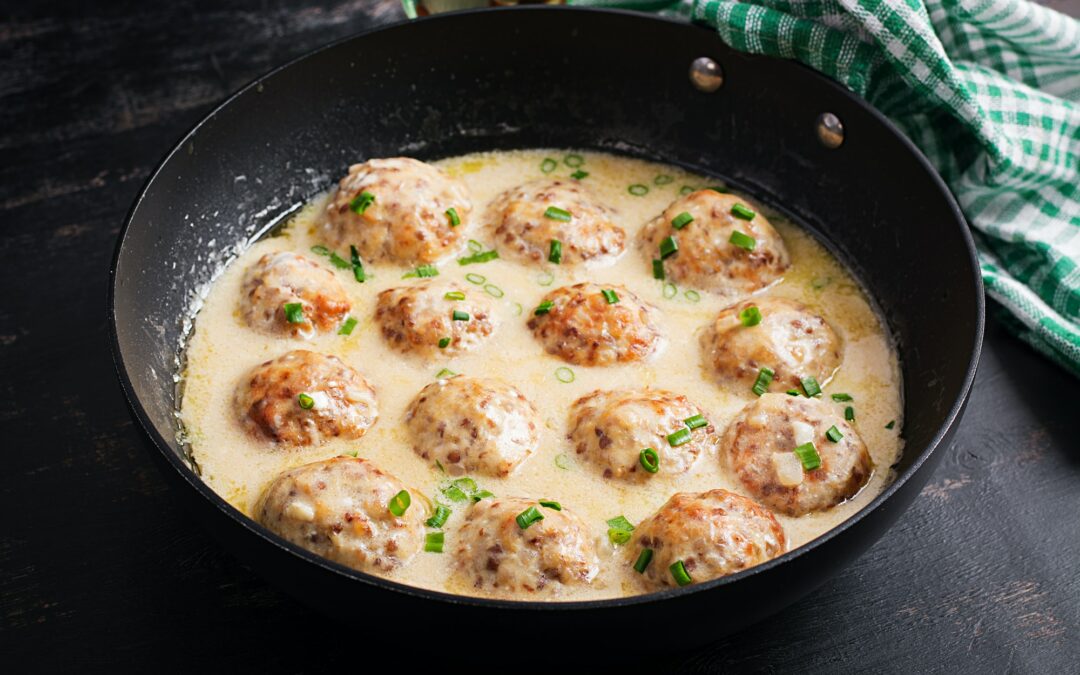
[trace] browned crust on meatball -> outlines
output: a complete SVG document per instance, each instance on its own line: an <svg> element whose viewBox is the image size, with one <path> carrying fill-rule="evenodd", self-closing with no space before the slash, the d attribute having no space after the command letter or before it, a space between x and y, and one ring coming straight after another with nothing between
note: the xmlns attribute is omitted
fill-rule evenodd
<svg viewBox="0 0 1080 675"><path fill-rule="evenodd" d="M377 298L375 317L387 342L399 352L430 356L437 353L449 356L476 350L498 327L493 304L489 297L474 288L466 288L453 282L428 281L417 285L397 287L382 291ZM457 301L445 299L445 294L451 290L465 293L465 300ZM452 315L455 310L469 313L469 321L454 321ZM446 348L439 348L438 343L444 337L451 338Z"/></svg>
<svg viewBox="0 0 1080 675"><path fill-rule="evenodd" d="M266 254L246 270L242 286L241 313L246 323L253 328L274 334L282 334L294 337L311 337L316 331L327 332L335 329L346 316L351 308L347 293L332 272L303 256L290 252L275 252ZM303 322L291 323L287 320L284 307L293 303L301 303L303 311Z"/></svg>
<svg viewBox="0 0 1080 675"><path fill-rule="evenodd" d="M552 290L542 300L554 303L547 314L532 317L527 324L547 352L573 364L585 366L604 366L643 360L657 350L661 343L662 337L656 322L657 310L622 286L604 286L589 282ZM612 290L620 297L617 303L609 305L602 292L606 289Z"/></svg>

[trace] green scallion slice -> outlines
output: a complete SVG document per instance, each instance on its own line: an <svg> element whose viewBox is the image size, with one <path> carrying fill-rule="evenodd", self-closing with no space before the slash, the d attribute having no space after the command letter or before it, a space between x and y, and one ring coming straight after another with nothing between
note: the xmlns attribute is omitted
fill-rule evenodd
<svg viewBox="0 0 1080 675"><path fill-rule="evenodd" d="M364 283L367 277L365 273L359 253L355 245L350 245L350 260L352 267L355 280L360 283Z"/></svg>
<svg viewBox="0 0 1080 675"><path fill-rule="evenodd" d="M665 282L662 293L665 299L670 299L676 296L678 291L676 285L669 282Z"/></svg>
<svg viewBox="0 0 1080 675"><path fill-rule="evenodd" d="M638 196L644 196L649 192L649 188L645 185L641 184L633 184L628 187L628 191L631 195Z"/></svg>
<svg viewBox="0 0 1080 675"><path fill-rule="evenodd" d="M505 294L503 290L499 287L493 284L488 284L484 286L484 291L489 295L496 298L502 298Z"/></svg>
<svg viewBox="0 0 1080 675"><path fill-rule="evenodd" d="M675 180L670 175L662 174L658 174L654 179L654 184L659 186L662 185L666 185L671 183Z"/></svg>
<svg viewBox="0 0 1080 675"><path fill-rule="evenodd" d="M403 516L411 504L411 498L409 492L406 490L402 490L393 497L389 503L388 506L389 511L395 516L399 517Z"/></svg>
<svg viewBox="0 0 1080 675"><path fill-rule="evenodd" d="M567 154L563 160L565 165L572 168L577 168L583 165L585 160L581 155L575 154Z"/></svg>
<svg viewBox="0 0 1080 675"><path fill-rule="evenodd" d="M480 252L468 257L458 259L459 265L463 266L467 265L487 262L499 258L497 250L492 249L492 250Z"/></svg>
<svg viewBox="0 0 1080 675"><path fill-rule="evenodd" d="M531 526L534 523L544 519L544 517L535 506L530 506L529 508L517 515L515 519L520 529L524 530Z"/></svg>
<svg viewBox="0 0 1080 675"><path fill-rule="evenodd" d="M445 474L446 472L444 468L439 460L435 460L436 467L440 470L439 471Z"/></svg>
<svg viewBox="0 0 1080 675"><path fill-rule="evenodd" d="M683 420L686 425L691 430L707 426L709 421L701 414L697 414Z"/></svg>
<svg viewBox="0 0 1080 675"><path fill-rule="evenodd" d="M547 218L563 222L570 222L572 218L572 214L570 212L555 206L550 206L544 211L544 216Z"/></svg>
<svg viewBox="0 0 1080 675"><path fill-rule="evenodd" d="M451 342L451 337L444 337L439 339L438 344L438 348L442 349L446 348Z"/></svg>
<svg viewBox="0 0 1080 675"><path fill-rule="evenodd" d="M812 442L808 442L795 448L794 451L802 463L804 470L808 471L816 469L821 466L821 460L816 448Z"/></svg>
<svg viewBox="0 0 1080 675"><path fill-rule="evenodd" d="M836 443L840 441L843 437L843 434L839 431L835 425L830 427L827 431L825 435L831 442Z"/></svg>
<svg viewBox="0 0 1080 675"><path fill-rule="evenodd" d="M444 213L448 216L449 224L452 228L460 225L460 218L455 208L451 207Z"/></svg>
<svg viewBox="0 0 1080 675"><path fill-rule="evenodd" d="M443 368L436 374L435 378L438 380L455 377L458 374L447 368Z"/></svg>
<svg viewBox="0 0 1080 675"><path fill-rule="evenodd" d="M470 321L470 313L458 310L453 310L451 315L453 321Z"/></svg>
<svg viewBox="0 0 1080 675"><path fill-rule="evenodd" d="M638 557L633 565L633 569L642 575L651 562L654 554L653 550L648 548L643 548Z"/></svg>
<svg viewBox="0 0 1080 675"><path fill-rule="evenodd" d="M517 302L512 303L513 308L513 312L515 316L521 316L523 313L523 306Z"/></svg>
<svg viewBox="0 0 1080 675"><path fill-rule="evenodd" d="M560 454L556 456L554 462L557 467L564 470L569 470L570 466L570 462L568 457L564 454L560 453Z"/></svg>
<svg viewBox="0 0 1080 675"><path fill-rule="evenodd" d="M609 528L608 532L609 540L616 545L622 545L629 541L635 526L627 519L622 514L607 521Z"/></svg>
<svg viewBox="0 0 1080 675"><path fill-rule="evenodd" d="M461 291L449 291L444 294L444 299L454 301L461 301L466 299L465 293Z"/></svg>
<svg viewBox="0 0 1080 675"><path fill-rule="evenodd" d="M482 243L474 239L469 239L467 242L468 249L474 253L482 251L484 247Z"/></svg>
<svg viewBox="0 0 1080 675"><path fill-rule="evenodd" d="M347 269L351 267L350 262L346 260L340 256L335 252L331 252L329 255L329 260L336 268L341 269Z"/></svg>
<svg viewBox="0 0 1080 675"><path fill-rule="evenodd" d="M426 520L426 526L434 528L440 528L444 526L451 514L451 510L446 506L441 504L437 504L433 515Z"/></svg>
<svg viewBox="0 0 1080 675"><path fill-rule="evenodd" d="M443 553L444 539L444 532L433 532L426 534L425 539L424 552Z"/></svg>
<svg viewBox="0 0 1080 675"><path fill-rule="evenodd" d="M552 239L550 242L548 261L555 264L560 264L562 257L562 245L560 241L556 239Z"/></svg>
<svg viewBox="0 0 1080 675"><path fill-rule="evenodd" d="M550 500L539 500L540 506L558 511L563 511L560 503L556 501Z"/></svg>
<svg viewBox="0 0 1080 675"><path fill-rule="evenodd" d="M285 303L283 309L287 322L293 324L299 324L305 322L302 303Z"/></svg>
<svg viewBox="0 0 1080 675"><path fill-rule="evenodd" d="M475 492L471 495L473 502L478 502L484 499L494 497L494 493L491 492L485 489L486 490L479 490Z"/></svg>
<svg viewBox="0 0 1080 675"><path fill-rule="evenodd" d="M607 289L603 289L601 292L608 304L615 304L619 302L619 297L613 290Z"/></svg>
<svg viewBox="0 0 1080 675"><path fill-rule="evenodd" d="M329 256L332 252L329 248L323 245L316 245L312 246L310 250L315 253L322 256Z"/></svg>
<svg viewBox="0 0 1080 675"><path fill-rule="evenodd" d="M469 282L476 285L480 285L486 283L486 277L478 274L473 273L465 274L465 279Z"/></svg>
<svg viewBox="0 0 1080 675"><path fill-rule="evenodd" d="M699 293L695 290L691 289L684 292L684 296L689 302L696 303L700 301L701 297Z"/></svg>
<svg viewBox="0 0 1080 675"><path fill-rule="evenodd" d="M365 190L363 191L350 202L350 209L358 215L362 215L375 201L375 195L370 192Z"/></svg>
<svg viewBox="0 0 1080 675"><path fill-rule="evenodd" d="M581 180L589 176L589 173L580 169L575 171L571 174L571 178L577 180Z"/></svg>
<svg viewBox="0 0 1080 675"><path fill-rule="evenodd" d="M650 473L657 473L659 469L659 457L657 451L652 448L643 448L639 454L639 461L644 470Z"/></svg>
<svg viewBox="0 0 1080 675"><path fill-rule="evenodd" d="M740 203L736 203L731 209L731 214L740 219L748 221L753 220L757 213Z"/></svg>
<svg viewBox="0 0 1080 675"><path fill-rule="evenodd" d="M340 335L351 335L358 322L356 318L350 316L346 320L343 325L339 328L338 333Z"/></svg>
<svg viewBox="0 0 1080 675"><path fill-rule="evenodd" d="M853 406L846 406L844 412L845 420L850 421L855 421L855 412Z"/></svg>
<svg viewBox="0 0 1080 675"><path fill-rule="evenodd" d="M300 393L297 398L299 407L306 410L314 409L315 403L314 398L309 395L305 393Z"/></svg>
<svg viewBox="0 0 1080 675"><path fill-rule="evenodd" d="M667 237L660 242L659 250L662 260L665 260L678 252L678 243L676 238L672 235Z"/></svg>
<svg viewBox="0 0 1080 675"><path fill-rule="evenodd" d="M672 227L677 230L681 230L694 220L693 216L688 212L682 212L671 221Z"/></svg>
<svg viewBox="0 0 1080 675"><path fill-rule="evenodd" d="M752 327L757 325L761 322L762 316L759 308L754 305L750 305L739 312L739 319L744 327Z"/></svg>
<svg viewBox="0 0 1080 675"><path fill-rule="evenodd" d="M680 190L679 194L682 196L688 195L696 190L693 187L688 185L684 185Z"/></svg>
<svg viewBox="0 0 1080 675"><path fill-rule="evenodd" d="M734 229L729 239L730 243L738 247L748 251L754 251L756 244L756 240L752 237Z"/></svg>
<svg viewBox="0 0 1080 675"><path fill-rule="evenodd" d="M801 396L800 392L796 389L790 389L786 391L786 393L791 396Z"/></svg>
<svg viewBox="0 0 1080 675"><path fill-rule="evenodd" d="M813 376L808 376L800 379L804 391L807 397L814 397L821 394L821 390L819 384Z"/></svg>
<svg viewBox="0 0 1080 675"><path fill-rule="evenodd" d="M727 193L730 191L726 187L718 185L714 185L716 186L711 186L706 189L719 193Z"/></svg>
<svg viewBox="0 0 1080 675"><path fill-rule="evenodd" d="M547 300L541 302L534 311L534 315L539 316L544 315L549 313L554 306L553 301Z"/></svg>
<svg viewBox="0 0 1080 675"><path fill-rule="evenodd" d="M545 158L541 163L540 168L542 172L546 174L550 173L556 169L558 165L557 161L551 158Z"/></svg>
<svg viewBox="0 0 1080 675"><path fill-rule="evenodd" d="M752 390L756 395L761 396L767 392L768 388L772 381L775 373L770 367L762 367L759 371L757 378L752 388Z"/></svg>
<svg viewBox="0 0 1080 675"><path fill-rule="evenodd" d="M690 442L692 437L691 430L685 427L667 435L667 442L673 447L677 447Z"/></svg>
<svg viewBox="0 0 1080 675"><path fill-rule="evenodd" d="M895 424L895 420L891 420L890 422L885 425L885 428L890 430L894 428Z"/></svg>
<svg viewBox="0 0 1080 675"><path fill-rule="evenodd" d="M413 270L403 275L402 278L431 278L439 275L438 269L432 265L422 265Z"/></svg>
<svg viewBox="0 0 1080 675"><path fill-rule="evenodd" d="M459 486L453 482L441 487L442 494L454 502L460 502L468 500L468 494Z"/></svg>
<svg viewBox="0 0 1080 675"><path fill-rule="evenodd" d="M692 579L686 568L683 560L679 560L669 566L669 570L677 585L681 587L692 583Z"/></svg>
<svg viewBox="0 0 1080 675"><path fill-rule="evenodd" d="M555 278L554 274L548 271L544 271L536 277L536 280L539 285L546 287L552 285Z"/></svg>
<svg viewBox="0 0 1080 675"><path fill-rule="evenodd" d="M832 400L836 402L849 402L854 400L850 394L844 393L832 393L831 396Z"/></svg>
<svg viewBox="0 0 1080 675"><path fill-rule="evenodd" d="M659 280L664 280L666 277L663 265L663 261L660 259L653 259L652 262L653 278Z"/></svg>
<svg viewBox="0 0 1080 675"><path fill-rule="evenodd" d="M575 379L575 373L569 368L564 366L556 369L555 372L556 379L563 383L572 383Z"/></svg>

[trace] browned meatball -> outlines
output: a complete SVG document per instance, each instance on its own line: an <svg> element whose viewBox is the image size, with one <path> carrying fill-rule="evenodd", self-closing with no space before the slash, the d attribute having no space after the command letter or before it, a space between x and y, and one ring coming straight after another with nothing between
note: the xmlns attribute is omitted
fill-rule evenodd
<svg viewBox="0 0 1080 675"><path fill-rule="evenodd" d="M855 495L867 483L872 471L872 461L865 445L854 428L838 412L839 408L824 401L780 394L766 394L743 409L729 425L721 441L722 453L728 466L747 490L757 499L775 511L791 516L827 509ZM812 442L820 460L819 468L806 469L794 449ZM833 426L843 435L836 443L825 435Z"/></svg>
<svg viewBox="0 0 1080 675"><path fill-rule="evenodd" d="M282 473L270 484L254 511L256 520L285 539L326 558L358 570L388 572L407 562L423 547L427 514L416 489L409 490L411 503L400 517L390 511L390 503L405 487L398 479L382 471L366 460L346 456L307 464Z"/></svg>
<svg viewBox="0 0 1080 675"><path fill-rule="evenodd" d="M519 597L523 594L558 594L563 586L586 585L592 582L600 569L592 538L586 526L564 506L561 511L539 505L537 500L522 498L493 498L480 501L471 506L456 537L455 564L459 572L478 589L509 597ZM535 508L544 517L522 529L516 518L530 508Z"/></svg>
<svg viewBox="0 0 1080 675"><path fill-rule="evenodd" d="M314 335L316 331L325 332L334 330L350 311L351 306L345 290L333 273L303 256L290 252L266 253L245 272L242 288L241 314L248 325L265 332L306 338ZM303 311L298 322L290 322L284 306L299 303Z"/></svg>
<svg viewBox="0 0 1080 675"><path fill-rule="evenodd" d="M749 294L776 281L789 266L789 256L781 238L764 216L757 212L750 221L736 217L732 212L736 205L745 203L738 197L709 190L700 190L675 200L662 214L643 228L639 244L646 256L652 259L660 259L660 244L671 235L677 242L679 251L664 261L664 267L668 278L675 282L733 297ZM754 239L753 250L748 250L731 242L732 234L737 231ZM673 226L673 221L684 213L688 213L694 219L679 230Z"/></svg>
<svg viewBox="0 0 1080 675"><path fill-rule="evenodd" d="M604 366L642 360L657 350L663 339L656 323L657 310L622 286L604 286L587 282L553 290L544 297L541 306L551 302L550 310L539 315L533 314L527 325L548 352L574 364L586 366ZM616 295L617 301L611 304L603 292L608 290Z"/></svg>
<svg viewBox="0 0 1080 675"><path fill-rule="evenodd" d="M495 311L494 301L486 294L474 288L466 288L454 282L442 280L433 280L414 285L393 288L382 291L378 297L375 314L376 321L380 324L383 335L392 347L403 353L412 353L429 357L436 354L451 356L475 350L495 331L499 324ZM446 347L440 347L440 341L445 342Z"/></svg>
<svg viewBox="0 0 1080 675"><path fill-rule="evenodd" d="M467 238L472 205L467 189L461 181L450 177L438 168L411 158L374 159L350 167L327 207L326 239L336 247L355 245L365 261L388 260L405 264L432 263L453 254ZM461 224L454 226L448 211L453 208ZM365 199L365 192L372 198Z"/></svg>
<svg viewBox="0 0 1080 675"><path fill-rule="evenodd" d="M786 544L785 535L781 526L769 511L750 499L722 489L715 489L700 494L676 493L653 515L638 526L626 550L632 565L646 548L652 551L651 561L642 574L645 585L657 589L680 586L670 567L681 561L692 583L698 583L728 575L759 564L784 553Z"/></svg>
<svg viewBox="0 0 1080 675"><path fill-rule="evenodd" d="M568 437L577 453L598 469L604 477L639 481L651 478L676 475L688 471L700 454L716 442L715 430L703 411L683 396L662 390L636 389L632 390L596 391L575 401L570 408ZM651 447L658 455L658 471L647 471L641 461L641 452ZM705 418L705 424L691 430L685 421L699 415ZM668 438L679 431L682 437Z"/></svg>
<svg viewBox="0 0 1080 675"><path fill-rule="evenodd" d="M614 213L611 209L599 203L587 187L577 181L541 179L510 189L498 197L491 207L489 221L493 224L500 251L529 262L542 263L549 260L552 239L561 242L561 264L570 266L590 262L611 261L623 252L625 244L625 232L613 222ZM547 210L552 207L567 212L569 216Z"/></svg>
<svg viewBox="0 0 1080 675"><path fill-rule="evenodd" d="M249 430L273 441L296 446L319 445L334 438L359 439L374 424L378 415L375 391L363 376L336 357L304 350L293 350L274 360L268 361L253 369L240 384L235 395L235 405L243 423Z"/></svg>
<svg viewBox="0 0 1080 675"><path fill-rule="evenodd" d="M841 362L841 340L825 320L800 303L785 299L765 297L738 303L722 310L702 340L707 365L721 383L734 390L750 392L762 367L769 367L774 373L772 387L779 390L800 389L802 377L812 376L823 386L833 375ZM755 306L762 317L757 325L744 326L739 314Z"/></svg>
<svg viewBox="0 0 1080 675"><path fill-rule="evenodd" d="M538 447L540 422L535 407L515 388L499 380L460 376L431 383L422 390L406 412L405 423L412 437L414 450L425 459L438 462L452 475L473 472L489 476L507 476Z"/></svg>

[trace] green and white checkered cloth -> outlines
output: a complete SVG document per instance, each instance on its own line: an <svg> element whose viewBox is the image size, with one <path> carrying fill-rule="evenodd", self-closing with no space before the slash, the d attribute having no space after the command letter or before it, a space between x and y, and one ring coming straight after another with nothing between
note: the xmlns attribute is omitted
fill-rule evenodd
<svg viewBox="0 0 1080 675"><path fill-rule="evenodd" d="M575 0L570 4L619 7L675 14L716 27L722 40L735 49L798 60L842 83L886 114L919 146L947 182L974 229L987 294L1009 311L1006 323L1024 340L1080 377L1080 22L1025 0Z"/></svg>

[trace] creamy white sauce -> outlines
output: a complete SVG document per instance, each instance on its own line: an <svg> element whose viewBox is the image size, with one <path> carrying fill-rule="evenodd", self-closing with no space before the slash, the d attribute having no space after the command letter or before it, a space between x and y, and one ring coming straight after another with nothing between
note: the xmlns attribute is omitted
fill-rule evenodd
<svg viewBox="0 0 1080 675"><path fill-rule="evenodd" d="M350 295L357 326L350 336L321 335L307 341L267 335L245 326L238 312L243 271L268 251L292 250L323 261L310 251L324 218L325 195L312 201L291 220L282 235L257 242L226 269L207 295L189 341L181 417L204 480L234 506L249 515L264 488L281 471L301 464L355 452L432 498L446 477L413 452L402 420L409 402L444 366L458 373L504 378L535 403L545 424L539 448L506 480L475 476L479 486L498 495L556 499L579 515L594 531L602 569L590 587L567 590L558 600L603 598L644 592L637 576L608 540L606 520L621 514L638 524L676 492L699 492L719 487L747 494L721 466L717 447L702 455L686 475L660 475L640 486L604 479L589 466L578 462L566 437L568 407L577 398L598 389L651 386L684 394L704 409L720 435L727 424L755 394L721 390L705 370L698 336L727 302L704 291L695 303L679 288L675 297L665 298L663 283L652 278L650 265L633 246L637 231L678 197L682 186L705 187L718 182L665 165L582 151L587 186L618 213L617 221L627 232L627 249L615 265L574 270L548 264L543 270L506 259L462 267L453 258L440 265L441 274L482 292L464 279L467 273L479 274L506 292L498 301L503 325L477 352L447 359L399 355L386 344L373 318L376 296L386 288L417 282L400 278L407 269L394 265L365 265L374 277L359 285L348 270L335 270ZM857 412L856 425L872 456L875 470L867 486L852 499L825 512L793 518L778 515L791 550L827 532L866 505L894 478L890 468L901 455L901 374L891 339L857 282L820 243L784 219L747 198L746 203L766 214L784 239L794 263L785 277L762 293L802 301L827 319L843 340L841 367L824 391L851 393ZM365 376L376 389L380 412L378 422L358 441L336 440L318 448L280 449L244 432L233 406L234 389L252 367L297 347L337 355ZM573 367L544 352L525 325L530 312L551 288L587 280L623 285L661 311L665 346L647 362L601 368ZM544 157L563 158L565 150L484 153L443 160L436 164L465 181L473 197L472 237L491 249L490 229L481 225L488 203L504 190L544 175L539 168ZM467 507L458 503L446 527L446 554L421 553L390 576L403 583L474 596L478 591L452 576L453 537ZM565 365L574 372L574 382L561 383L554 372ZM646 196L631 196L626 187L638 183L650 186ZM567 176L575 170L561 163L549 177ZM663 173L674 181L657 187L653 178ZM538 283L554 275L549 287Z"/></svg>

